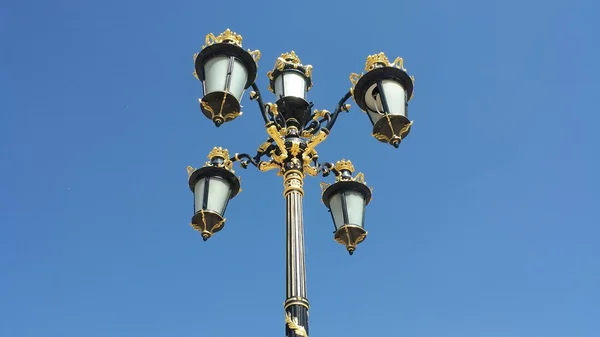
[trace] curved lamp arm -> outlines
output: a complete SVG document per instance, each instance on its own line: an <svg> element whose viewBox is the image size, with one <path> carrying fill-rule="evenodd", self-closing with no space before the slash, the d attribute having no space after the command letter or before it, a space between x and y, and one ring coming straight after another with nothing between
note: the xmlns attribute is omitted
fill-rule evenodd
<svg viewBox="0 0 600 337"><path fill-rule="evenodd" d="M332 115L331 119L328 123L325 128L329 130L333 127L338 116L341 111L348 111L345 106L345 102L352 96L352 94L350 90L339 102L333 114Z"/></svg>
<svg viewBox="0 0 600 337"><path fill-rule="evenodd" d="M265 106L263 102L259 87L256 83L252 83L252 88L255 93L255 95L250 97L251 99L256 100L259 106L260 111L266 125L269 121L270 121L269 116L265 108Z"/></svg>
<svg viewBox="0 0 600 337"><path fill-rule="evenodd" d="M341 173L336 169L334 164L329 162L327 162L320 165L319 166L319 172L323 175L321 176L325 177L329 176L330 173L333 173L336 177L340 175Z"/></svg>
<svg viewBox="0 0 600 337"><path fill-rule="evenodd" d="M248 154L244 153L240 154L236 153L230 160L233 162L239 162L242 168L246 169L248 166L248 164L252 164L253 166L258 167L260 162L260 160L255 160L257 159L252 157Z"/></svg>

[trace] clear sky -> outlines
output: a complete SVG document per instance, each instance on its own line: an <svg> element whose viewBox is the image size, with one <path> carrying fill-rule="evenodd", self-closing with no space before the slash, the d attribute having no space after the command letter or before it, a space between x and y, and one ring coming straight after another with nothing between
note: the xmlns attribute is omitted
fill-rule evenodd
<svg viewBox="0 0 600 337"><path fill-rule="evenodd" d="M174 337L283 336L285 206L280 176L241 169L243 192L229 204L225 229L206 242L189 225L194 199L187 185L186 165L201 166L212 146L223 146L234 152L253 152L266 137L256 105L244 97L244 116L218 129L199 112L201 85L192 75L192 53L200 51L205 34L230 28L244 37L244 47L262 50L258 83L266 94L266 74L279 54L294 49L305 64L313 64L314 88L308 93L317 108L331 110L349 88L349 73L363 71L365 56L383 51L391 58L401 55L410 74L416 77L415 96L409 107L415 125L398 150L372 139L368 118L354 105L350 113L341 116L328 141L319 148L322 160L351 159L375 191L365 219L369 236L352 257L332 239L332 221L320 199L319 177L306 181L305 215L311 336L497 337L597 337L600 333L600 226L598 114L598 3L594 1L339 1L267 2L229 1L1 1L0 15L0 337L134 337Z"/></svg>

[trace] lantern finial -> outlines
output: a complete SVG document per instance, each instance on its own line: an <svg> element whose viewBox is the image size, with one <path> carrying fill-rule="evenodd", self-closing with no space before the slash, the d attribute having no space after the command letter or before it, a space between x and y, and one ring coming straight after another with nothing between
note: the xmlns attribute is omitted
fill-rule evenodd
<svg viewBox="0 0 600 337"><path fill-rule="evenodd" d="M286 69L295 69L299 71L305 75L308 80L307 91L312 87L312 65L303 65L297 54L293 50L282 54L277 59L273 70L266 73L268 77L272 82L278 74ZM268 88L272 92L274 92L274 88L271 83Z"/></svg>
<svg viewBox="0 0 600 337"><path fill-rule="evenodd" d="M205 45L202 46L202 49L214 44L219 43L227 43L236 45L240 47L242 46L242 36L232 31L228 27L224 32L217 36L212 33L207 34L205 40Z"/></svg>
<svg viewBox="0 0 600 337"><path fill-rule="evenodd" d="M224 168L233 173L233 163L230 158L228 150L221 147L215 147L209 152L208 157L209 161L205 163L205 167L209 166L216 167L220 167Z"/></svg>
<svg viewBox="0 0 600 337"><path fill-rule="evenodd" d="M368 55L365 65L365 71L368 72L376 68L383 67L392 67L400 69L404 69L403 64L403 60L401 57L397 57L393 62L390 62L386 55L382 51L378 54Z"/></svg>
<svg viewBox="0 0 600 337"><path fill-rule="evenodd" d="M335 167L336 170L339 171L346 170L352 173L356 170L350 160L347 160L343 159L341 160L336 162Z"/></svg>

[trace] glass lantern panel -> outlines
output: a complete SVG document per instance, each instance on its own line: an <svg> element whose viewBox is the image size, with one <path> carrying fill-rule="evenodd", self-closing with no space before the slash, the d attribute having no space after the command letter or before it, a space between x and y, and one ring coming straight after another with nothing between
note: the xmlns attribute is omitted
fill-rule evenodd
<svg viewBox="0 0 600 337"><path fill-rule="evenodd" d="M367 112L373 124L377 123L384 115L377 112L374 112L370 110L367 110Z"/></svg>
<svg viewBox="0 0 600 337"><path fill-rule="evenodd" d="M229 91L231 94L235 96L238 101L242 101L241 100L248 78L248 72L244 64L237 59L234 59L233 64L231 75Z"/></svg>
<svg viewBox="0 0 600 337"><path fill-rule="evenodd" d="M218 177L210 177L207 206L207 210L213 211L221 215L223 215L226 206L230 196L231 188L229 182L222 178Z"/></svg>
<svg viewBox="0 0 600 337"><path fill-rule="evenodd" d="M226 84L229 66L230 57L226 56L217 56L207 61L204 66L204 72L205 78L204 83L205 87L204 90L204 94L208 94L217 91L224 91L226 87Z"/></svg>
<svg viewBox="0 0 600 337"><path fill-rule="evenodd" d="M195 199L194 207L195 205L194 211L195 213L203 209L204 195L205 195L204 191L205 187L206 178L201 178L203 179L198 180L195 185L194 188L194 201Z"/></svg>
<svg viewBox="0 0 600 337"><path fill-rule="evenodd" d="M334 224L337 231L340 228L345 225L344 220L343 210L342 203L342 197L341 199L342 192L340 192L333 195L330 200L330 209L334 222Z"/></svg>
<svg viewBox="0 0 600 337"><path fill-rule="evenodd" d="M291 70L282 72L275 80L275 88L274 88L277 101L281 96L291 96L298 97L304 99L306 98L307 85L305 77L301 73Z"/></svg>
<svg viewBox="0 0 600 337"><path fill-rule="evenodd" d="M384 114L388 113L392 115L406 115L406 92L400 83L391 79L386 79L381 81L381 85L379 88L376 82L367 91L365 95L365 102L370 113L375 123L378 119L373 118L378 114ZM380 91L384 92L389 111L386 112L384 106L382 99L383 98Z"/></svg>
<svg viewBox="0 0 600 337"><path fill-rule="evenodd" d="M346 205L348 217L348 224L354 225L358 226L363 227L363 223L365 206L365 201L364 196L360 193L356 191L345 191L344 196L346 201Z"/></svg>
<svg viewBox="0 0 600 337"><path fill-rule="evenodd" d="M392 80L388 79L382 81L381 85L382 85L385 96L388 106L389 110L389 114L394 115L399 115L406 116L406 92L403 87L399 82Z"/></svg>

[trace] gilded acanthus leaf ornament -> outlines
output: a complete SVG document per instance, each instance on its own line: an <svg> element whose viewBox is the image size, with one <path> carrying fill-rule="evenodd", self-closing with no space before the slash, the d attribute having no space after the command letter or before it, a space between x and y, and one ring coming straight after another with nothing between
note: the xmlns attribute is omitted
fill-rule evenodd
<svg viewBox="0 0 600 337"><path fill-rule="evenodd" d="M229 155L229 151L220 147L215 147L209 152L208 157L209 161L204 166L211 166L222 167L232 172L233 174L233 163ZM215 158L219 158L222 160L219 162L214 162Z"/></svg>
<svg viewBox="0 0 600 337"><path fill-rule="evenodd" d="M195 168L191 166L187 166L187 171L189 177L196 169Z"/></svg>
<svg viewBox="0 0 600 337"><path fill-rule="evenodd" d="M335 166L334 166L337 171L347 170L348 171L351 173L352 173L356 170L350 160L347 160L343 159L341 160L336 162Z"/></svg>
<svg viewBox="0 0 600 337"><path fill-rule="evenodd" d="M298 319L295 317L291 317L290 313L286 312L286 323L290 329L294 331L296 335L304 337L308 337L308 335L305 328L302 326L298 324Z"/></svg>
<svg viewBox="0 0 600 337"><path fill-rule="evenodd" d="M368 72L376 68L381 67L392 67L404 70L403 61L402 57L398 57L392 62L390 62L385 54L382 51L381 53L368 56L365 65L365 71Z"/></svg>
<svg viewBox="0 0 600 337"><path fill-rule="evenodd" d="M227 30L217 36L212 33L207 34L205 40L205 45L202 46L202 50L203 49L214 44L221 43L228 43L236 45L240 47L242 46L242 36L233 32L229 29L225 29Z"/></svg>

